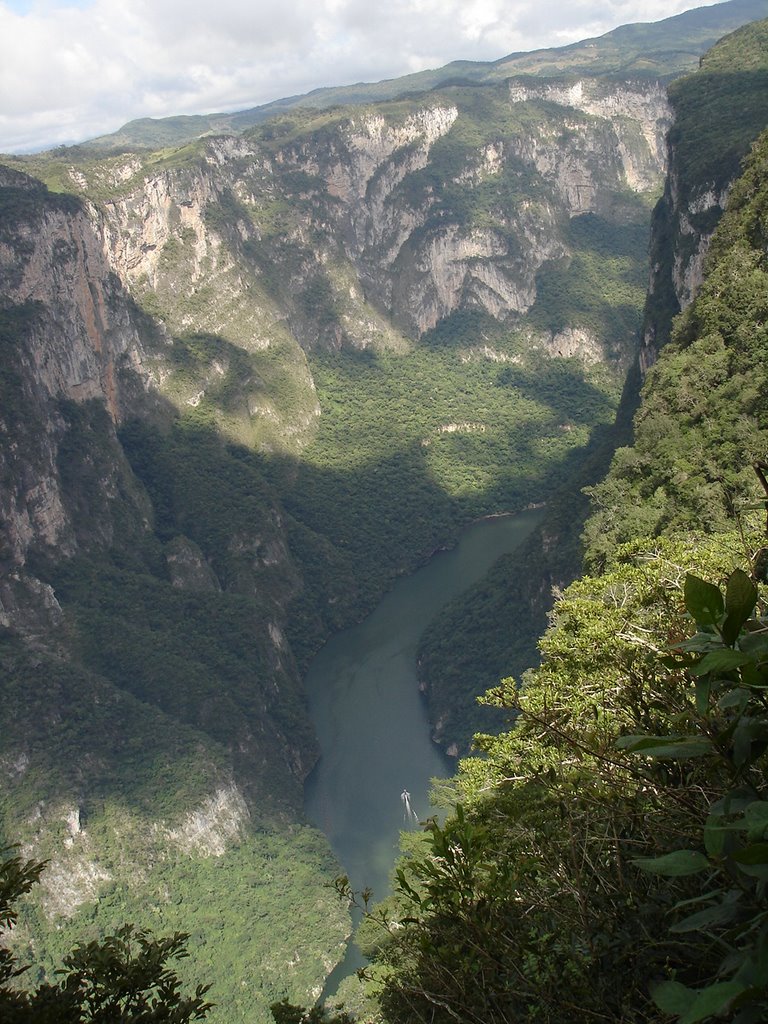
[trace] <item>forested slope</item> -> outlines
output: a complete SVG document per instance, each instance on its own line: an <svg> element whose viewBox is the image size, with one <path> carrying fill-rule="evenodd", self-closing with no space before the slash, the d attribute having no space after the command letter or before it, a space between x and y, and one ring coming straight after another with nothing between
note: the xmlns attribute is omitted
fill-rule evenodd
<svg viewBox="0 0 768 1024"><path fill-rule="evenodd" d="M51 862L35 901L27 905L15 935L21 955L47 971L76 940L113 930L127 917L160 930L186 929L199 981L212 982L218 1021L266 1020L272 997L313 998L340 953L349 917L322 882L337 870L324 839L302 822L302 783L317 755L300 684L301 669L330 633L364 614L393 580L454 539L468 520L564 495L544 536L547 558L526 554L534 614L527 622L507 611L504 644L488 644L490 684L509 669L507 636L529 645L553 583L576 557L574 485L596 480L642 318L648 214L663 179L669 108L664 87L649 78L574 82L538 77L471 87L461 83L388 103L289 114L240 135L206 138L181 148L112 154L55 151L0 167L0 474L0 597L2 837ZM493 585L480 620L485 631L497 615ZM474 695L445 689L456 711ZM593 961L574 966L591 987ZM441 738L464 742L455 721Z"/></svg>
<svg viewBox="0 0 768 1024"><path fill-rule="evenodd" d="M690 302L701 281L703 260L741 161L768 121L768 20L743 27L717 43L702 59L700 70L674 82L668 87L675 120L669 136L669 169L664 192L652 215L650 279L638 362L629 372L615 426L594 432L588 452L582 455L560 494L552 498L547 519L521 552L502 559L486 581L439 617L426 632L420 648L420 675L428 693L433 721L441 722L441 739L465 751L473 731L497 727L501 719L491 709L473 707L475 697L508 672L518 675L537 661L535 639L544 631L553 587L561 588L579 573L584 555L581 534L590 505L580 491L604 478L614 449L632 441L632 420L642 376L669 338L671 319ZM608 480L593 492L597 510L606 501L606 516L593 515L588 531L590 557L642 532L641 523L650 528L655 504L663 499L655 493L662 455L655 448L657 436L667 438L665 451L675 452L688 421L678 417L679 409L666 408L666 417L654 414L655 400L649 400L639 422L636 448L620 452ZM608 492L620 487L628 498L618 515ZM733 381L727 387L756 386L754 381ZM709 438L716 439L718 426L711 423ZM670 487L684 490L688 485L681 480ZM701 465L691 470L692 475L707 472ZM732 294L737 307L746 297ZM631 501L626 489L634 481ZM670 521L668 510L658 522Z"/></svg>
<svg viewBox="0 0 768 1024"><path fill-rule="evenodd" d="M768 295L768 133L756 143L712 243L700 292L673 332L645 386L636 422L637 444L620 452L599 494L601 506L588 526L597 574L579 579L559 600L541 647L544 663L521 682L506 678L487 698L516 718L512 730L479 740L484 756L463 761L457 785L463 808L443 828L432 824L423 845L402 862L395 898L366 924L366 936L377 957L373 974L387 1021L609 1020L614 1021L763 1021L768 1010L765 884L768 816L766 596L765 463L768 411L765 407Z"/></svg>

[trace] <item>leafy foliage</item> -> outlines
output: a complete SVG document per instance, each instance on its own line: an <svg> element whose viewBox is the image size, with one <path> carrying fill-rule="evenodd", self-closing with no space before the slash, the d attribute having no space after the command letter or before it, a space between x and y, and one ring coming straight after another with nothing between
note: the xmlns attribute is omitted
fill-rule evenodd
<svg viewBox="0 0 768 1024"><path fill-rule="evenodd" d="M182 1024L204 1018L212 1007L204 998L209 986L198 985L193 996L184 995L179 979L168 962L185 958L187 935L180 933L158 939L130 925L123 925L116 934L101 941L78 945L64 960L64 967L57 972L63 978L56 984L44 983L32 991L22 991L10 983L29 968L17 966L14 954L4 945L0 953L0 1013L7 1024L108 1024L119 1020L123 1024ZM17 921L16 901L38 882L45 865L11 856L5 850L0 867L0 933L9 931Z"/></svg>
<svg viewBox="0 0 768 1024"><path fill-rule="evenodd" d="M687 202L696 189L709 186L718 191L738 174L741 161L748 153L750 144L765 127L765 109L768 96L768 62L765 57L768 38L768 20L746 25L721 40L704 57L699 71L670 85L670 98L676 111L676 123L670 131L670 141L682 172L679 184L682 202Z"/></svg>
<svg viewBox="0 0 768 1024"><path fill-rule="evenodd" d="M623 737L618 746L659 760L701 758L710 784L716 784L698 842L704 849L683 849L655 858L634 861L642 870L670 877L707 872L702 892L692 900L683 900L672 909L678 918L670 930L676 934L696 934L706 940L713 955L721 959L707 985L694 990L673 979L656 985L651 992L658 1007L677 1016L681 1024L692 1024L729 1009L736 1024L764 1019L768 1008L768 932L765 882L768 878L768 780L765 757L768 746L768 705L764 696L768 685L768 617L754 612L759 590L747 574L737 568L728 578L724 594L715 586L689 574L685 582L685 605L700 629L690 640L677 645L669 666L682 669L694 688L698 729L692 733L662 739Z"/></svg>
<svg viewBox="0 0 768 1024"><path fill-rule="evenodd" d="M604 576L575 583L556 606L554 625L543 641L544 661L519 690L507 679L487 699L517 714L515 729L500 736L477 738L486 758L463 761L460 782L465 805L443 826L431 822L422 847L400 864L394 901L374 913L365 934L377 928L385 937L371 940L376 959L370 973L388 1021L461 1019L467 1021L606 1019L639 1022L665 1019L648 999L648 981L674 968L674 982L698 992L733 981L740 969L732 955L723 962L723 942L695 924L717 925L716 911L669 931L669 916L679 904L695 914L724 904L723 927L743 923L745 979L763 947L756 928L763 912L760 879L752 882L756 899L724 892L723 881L750 846L733 833L733 865L719 860L711 845L738 821L743 808L729 795L733 784L754 786L749 802L764 799L765 707L758 682L752 708L725 698L752 672L740 647L754 631L742 632L758 590L744 572L730 569L742 543L737 532L692 550L685 539L624 548ZM729 577L724 599L712 584L691 584L693 568ZM711 690L710 704L702 710L702 688L710 682L705 670L734 678ZM697 650L702 634L691 635L693 609L707 617L706 651ZM737 668L717 668L711 654L724 651L739 654ZM715 987L712 997L734 998L733 988ZM711 883L702 891L699 878L706 871ZM754 833L756 858L763 838Z"/></svg>
<svg viewBox="0 0 768 1024"><path fill-rule="evenodd" d="M649 374L635 428L634 447L619 449L607 479L593 490L595 512L587 528L586 539L590 564L598 564L617 543L645 534L681 528L723 530L737 509L763 495L751 466L763 459L767 444L764 394L768 276L765 211L768 193L768 135L763 135L755 146L741 179L734 186L727 211L712 243L705 280L696 301L676 323L673 339Z"/></svg>
<svg viewBox="0 0 768 1024"><path fill-rule="evenodd" d="M324 412L316 439L305 449L301 464L273 462L275 485L282 490L287 511L307 530L331 543L347 564L348 583L335 598L343 607L368 607L390 580L456 535L460 526L485 514L519 508L544 497L571 473L595 423L612 418L616 394L611 376L586 371L577 360L553 360L535 368L531 362L508 369L481 357L466 357L474 345L483 344L486 325L475 318L460 318L455 325L444 325L438 337L428 338L429 349L418 349L406 355L344 353L312 356L313 371ZM424 401L423 382L429 380L429 401ZM502 336L498 344L515 344Z"/></svg>
<svg viewBox="0 0 768 1024"><path fill-rule="evenodd" d="M766 507L764 376L767 136L759 140L712 245L707 280L651 375L638 416L636 445L619 451L608 479L594 490L598 507L587 534L598 575L581 578L560 597L541 645L543 663L518 684L507 678L485 698L514 718L514 729L475 738L482 756L463 761L459 778L460 807L442 826L435 821L399 867L395 897L370 915L364 931L375 960L368 977L389 1021L612 1020L626 1022L730 1020L748 1024L766 1019L768 804L768 624L763 586L768 555L758 513Z"/></svg>
<svg viewBox="0 0 768 1024"><path fill-rule="evenodd" d="M766 126L766 87L765 47L766 21L747 24L723 39L705 55L697 72L672 84L669 95L676 116L670 135L670 168L664 194L654 210L651 253L652 279L646 302L644 333L656 350L669 342L672 319L680 310L680 302L688 297L691 272L697 274L697 260L721 217L724 197L757 136Z"/></svg>

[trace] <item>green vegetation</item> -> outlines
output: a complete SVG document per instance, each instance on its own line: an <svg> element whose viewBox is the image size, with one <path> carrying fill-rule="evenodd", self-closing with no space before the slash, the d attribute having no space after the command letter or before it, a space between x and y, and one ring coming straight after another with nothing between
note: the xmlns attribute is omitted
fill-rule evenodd
<svg viewBox="0 0 768 1024"><path fill-rule="evenodd" d="M198 985L193 996L183 995L178 976L167 963L187 957L185 943L188 936L182 933L159 939L125 924L114 935L97 942L78 945L64 960L64 968L56 972L64 977L55 984L46 983L31 991L21 990L12 982L27 970L18 966L13 953L5 945L0 952L0 1009L4 1021L10 1024L105 1024L118 1020L125 1024L139 1024L150 1021L180 1024L205 1018L212 1005L203 999L209 987ZM0 932L9 932L18 920L16 902L38 882L45 865L8 856L5 850L0 867Z"/></svg>
<svg viewBox="0 0 768 1024"><path fill-rule="evenodd" d="M4 171L9 168L44 182L54 195L62 194L59 201L77 203L72 194L86 194L94 201L106 201L129 194L146 177L164 170L192 167L200 163L204 145L193 137L176 146L137 154L131 146L124 151L119 146L114 154L102 156L83 146L61 147L38 154L21 156L3 155Z"/></svg>
<svg viewBox="0 0 768 1024"><path fill-rule="evenodd" d="M53 585L68 617L56 650L30 649L6 634L0 643L3 679L0 725L3 765L11 765L2 793L2 829L5 842L28 842L53 863L33 904L23 909L16 940L22 961L34 942L35 973L24 975L29 982L44 982L73 945L115 933L126 917L142 928L189 932L190 959L179 966L180 975L218 988L212 1021L269 1020L269 1002L286 997L302 1001L322 977L346 926L346 914L322 885L337 869L323 838L307 828L285 824L300 815L303 773L312 762L314 747L293 660L278 653L265 622L280 622L297 580L272 517L271 492L252 453L229 447L193 413L168 434L132 421L121 431L122 451L102 404L63 402L56 413L62 430L57 458L64 502L74 510L82 554L55 565L44 551L36 554L35 571ZM155 515L155 533L146 530L146 517ZM298 902L306 909L301 921L293 913ZM253 592L260 568L263 591ZM138 475L128 473L125 452Z"/></svg>
<svg viewBox="0 0 768 1024"><path fill-rule="evenodd" d="M618 425L608 427L605 383L587 388L583 384L601 380L598 369L576 370L574 359L502 363L496 378L498 387L537 398L557 413L560 423L573 424L576 411L581 422L593 424L587 444L547 477L557 486L528 500L547 500L548 510L543 539L539 532L521 551L503 558L484 581L446 609L427 629L419 648L419 676L427 691L431 720L445 723L441 741L466 753L474 733L498 728L502 722L496 710L478 706L475 699L508 672L519 674L537 662L536 638L544 631L553 587L562 587L579 573L584 553L578 538L589 507L579 491L603 478L616 445L628 440L628 407L636 385L634 376L626 388ZM621 226L591 214L573 218L564 234L574 256L542 268L537 281L537 300L528 318L540 329L558 331L568 324L586 329L619 359L627 339L635 337L640 325L640 305L646 270L642 258L646 228L631 222ZM525 351L526 340L513 338L489 318L467 313L454 315L424 338L434 347L459 349L470 338L480 338L483 344L518 357Z"/></svg>
<svg viewBox="0 0 768 1024"><path fill-rule="evenodd" d="M456 785L460 807L444 825L432 823L398 868L395 896L367 915L362 938L374 960L367 983L387 1022L610 1019L632 1022L729 1020L739 1024L763 1021L768 1010L765 882L768 845L768 707L765 696L768 674L765 510L768 505L764 432L765 276L768 133L756 145L711 248L706 282L650 376L636 421L637 445L620 451L606 483L595 489L599 507L587 530L596 574L576 581L557 601L549 629L541 641L542 664L517 683L508 677L485 698L514 719L514 729L476 738L482 756L463 761Z"/></svg>
<svg viewBox="0 0 768 1024"><path fill-rule="evenodd" d="M588 554L595 565L618 543L636 536L678 528L722 529L740 506L754 497L757 484L751 465L765 458L766 435L764 397L768 265L765 254L766 169L768 165L768 141L764 135L755 147L744 174L732 190L728 210L710 250L705 283L695 304L678 320L671 345L649 375L633 448L618 450L608 478L593 491L597 511L587 530Z"/></svg>
<svg viewBox="0 0 768 1024"><path fill-rule="evenodd" d="M701 242L710 236L721 216L725 190L738 174L740 165L766 123L765 109L768 102L768 69L765 56L768 21L745 26L723 39L706 55L698 72L672 83L669 92L676 118L670 133L670 173L664 195L653 214L652 286L646 302L645 331L657 349L668 342L672 317L679 312L680 278Z"/></svg>
<svg viewBox="0 0 768 1024"><path fill-rule="evenodd" d="M762 934L766 784L763 734L766 712L762 694L765 650L748 638L765 625L750 618L757 591L744 572L730 570L746 538L735 532L692 551L689 538L621 549L605 576L575 583L558 604L553 625L543 643L544 664L518 688L507 679L487 699L517 714L515 730L479 741L486 758L464 761L459 782L464 807L443 826L430 825L419 849L401 863L394 898L370 915L365 927L366 948L376 956L369 984L380 1000L386 1020L539 1020L606 1019L638 1022L668 1019L649 998L649 981L673 975L675 983L652 993L667 1010L670 991L682 1007L682 985L686 986L686 1011L677 1011L688 1024L708 1017L740 997L731 1020L758 1020L763 1009ZM726 595L685 573L695 565L709 577L728 579ZM721 604L708 616L695 594L717 593ZM724 958L721 935L739 955ZM665 658L670 635L681 653ZM680 647L695 629L698 615L701 633Z"/></svg>
<svg viewBox="0 0 768 1024"><path fill-rule="evenodd" d="M492 62L455 61L445 66L379 82L318 89L301 97L281 99L237 113L138 119L109 134L64 152L97 154L114 153L124 149L148 149L176 145L210 134L240 132L287 113L292 117L295 110L314 110L384 101L454 83L483 83L518 75L555 76L626 76L671 79L694 68L700 56L725 34L748 22L768 15L765 0L738 0L688 11L655 23L622 26L597 38L560 47L513 54Z"/></svg>
<svg viewBox="0 0 768 1024"><path fill-rule="evenodd" d="M684 998L700 1008L765 998L748 976L763 964L752 926L762 909L763 662L748 636L763 629L764 606L735 570L757 547L756 519L733 517L762 493L749 466L765 471L766 141L758 147L712 251L709 281L651 378L634 448L622 450L607 481L594 491L600 508L587 531L592 566L606 571L569 589L521 692L508 680L474 716L473 694L536 657L530 646L550 593L577 565L580 501L562 496L599 475L619 397L619 374L581 357L549 358L549 347L576 341L589 356L626 361L638 324L643 291L646 203L611 178L600 213L570 218L551 181L508 153L516 137L550 133L564 145L596 131L597 119L541 101L509 105L506 86L445 85L431 99L460 109L453 129L432 145L427 166L397 178L416 148L403 147L381 171L396 171L391 211L429 210L374 300L362 294L386 259L356 238L348 207L296 156L311 142L320 160L343 149L360 108L292 113L252 132L253 152L209 179L217 200L189 214L176 207L134 293L148 316L109 300L141 333L145 366L164 393L146 398L124 367L125 396L137 396L118 432L102 404L32 397L24 362L49 312L32 304L0 312L2 418L16 445L3 444L5 484L38 460L60 491L72 557L66 562L42 542L24 568L53 589L63 611L60 629L29 644L2 636L3 700L1 711L4 839L29 843L51 858L51 882L20 914L16 938L30 986L44 984L73 944L115 934L127 915L143 928L186 931L195 966L181 963L178 977L212 984L213 1020L318 1021L322 1014L297 1008L327 970L344 930L347 908L332 905L322 882L337 869L322 838L301 825L301 784L316 755L298 673L330 632L362 615L389 585L477 517L546 500L554 507L539 544L554 548L536 565L533 548L476 588L471 615L452 607L424 639L422 659L433 711L453 710L444 738L463 748L470 728L489 730L456 784L463 810L415 840L389 908L366 926L374 987L388 1020L571 1020L577 1012L629 1021L661 1019L646 993L648 977L667 978L658 995L673 1011ZM479 309L469 274L462 308L415 341L398 333L389 315L417 318L394 293L420 243L446 223L467 236L492 232L510 269L526 261L517 220L546 207L558 256L540 267L531 312L498 321ZM85 149L16 161L58 188L79 190L97 200L123 197L150 173L170 171L184 187L204 165L206 145L95 160ZM719 82L713 108L680 84L682 127L716 123L736 94L728 45L695 80ZM14 179L0 197L22 224L53 208L76 213L80 201ZM759 120L760 96L724 142L729 167ZM744 35L748 81L762 88L761 27ZM425 104L423 95L376 108L394 126ZM673 908L702 897L693 926L668 933ZM720 925L733 929L740 961L723 962ZM499 594L523 567L519 613ZM691 179L708 168L680 135ZM753 787L751 812L733 803L744 779ZM65 268L78 255L63 242L52 255ZM678 867L705 865L713 888ZM716 612L697 620L696 587ZM703 578L726 588L719 605ZM284 168L265 185L267 160ZM518 728L490 735L511 714Z"/></svg>
<svg viewBox="0 0 768 1024"><path fill-rule="evenodd" d="M91 942L117 931L128 916L137 928L158 934L186 930L190 956L177 969L184 984L206 983L215 1006L210 1015L211 1022L270 1021L269 1003L284 997L300 1002L323 979L329 948L329 931L341 934L346 911L336 903L326 881L336 867L323 837L309 828L259 830L222 855L201 855L157 837L144 839L144 878L133 878L120 866L126 847L116 840L117 830L149 830L148 821L125 816L123 808L115 807L87 825L100 852L99 867L112 875L102 886L98 902L86 901L72 915L56 917L56 929L47 928L39 903L24 905L19 914L19 964L31 966L23 980L26 986L53 978L55 969L74 944ZM296 898L301 902L300 920L296 920ZM26 945L34 934L34 945Z"/></svg>
<svg viewBox="0 0 768 1024"><path fill-rule="evenodd" d="M542 525L518 551L502 557L483 580L446 607L425 630L418 648L419 680L425 687L431 721L442 723L440 743L464 756L470 750L474 733L499 731L506 720L498 708L477 702L477 698L510 672L517 677L539 662L538 639L546 628L553 592L561 589L580 573L584 554L579 535L589 511L589 500L580 490L603 478L617 444L626 439L626 423L620 422L616 427L596 429L588 447L572 470L566 482L548 501Z"/></svg>
<svg viewBox="0 0 768 1024"><path fill-rule="evenodd" d="M710 187L717 193L738 174L740 163L749 150L749 145L765 126L765 114L768 92L768 20L742 27L715 45L703 59L699 71L672 84L669 93L677 118L669 136L681 173L678 182L683 203L697 191Z"/></svg>
<svg viewBox="0 0 768 1024"><path fill-rule="evenodd" d="M363 353L317 354L310 360L323 413L315 440L304 449L301 463L282 467L283 477L292 481L283 499L292 516L341 552L356 580L353 606L368 605L388 581L446 542L464 523L488 513L519 508L546 497L568 474L595 423L613 418L616 385L602 369L586 370L578 360L546 360L534 370L532 361L501 363L471 354L473 344L486 343L478 329L483 320L459 318L452 329L446 323L420 347L405 355ZM499 330L493 342L512 354L521 350L514 337Z"/></svg>
<svg viewBox="0 0 768 1024"><path fill-rule="evenodd" d="M616 358L622 359L630 348L630 341L638 336L647 281L646 253L648 240L648 210L638 199L636 219L624 224L616 224L592 213L572 218L564 231L564 240L571 254L561 261L544 265L538 275L536 301L528 317L535 326L555 333L568 327L585 329L605 344Z"/></svg>
<svg viewBox="0 0 768 1024"><path fill-rule="evenodd" d="M109 602L129 609L136 590L145 586L161 608L162 596L150 579L123 575L114 580L95 576L92 606L101 605L91 634L115 660L101 676L38 653L30 654L10 638L2 642L3 701L0 708L4 763L10 766L0 806L4 842L34 843L38 855L52 861L35 901L21 907L16 947L20 964L35 963L24 984L45 982L72 946L114 933L128 919L155 932L187 931L191 957L178 967L184 982L202 981L215 989L212 1021L269 1020L268 1003L287 995L301 1001L323 976L330 948L344 933L346 914L323 885L337 869L324 838L309 828L285 825L286 806L292 815L301 794L295 782L291 792L277 766L281 749L261 734L250 760L237 765L243 791L258 812L249 816L232 787L231 732L218 742L210 736L229 725L240 730L255 718L251 707L229 709L234 697L216 702L217 663L197 668L194 657L180 658L178 637L202 650L211 642L220 663L232 638L221 612L208 624L191 603L167 607L154 631L141 621L139 605L131 622L121 622ZM135 651L124 664L122 628L147 651L134 680L120 675L137 664ZM176 647L161 659L158 648L162 639ZM174 691L180 707L159 708ZM244 671L233 656L230 671ZM297 900L303 907L300 921L294 913ZM167 588L165 598L181 596ZM259 689L247 697L259 701Z"/></svg>

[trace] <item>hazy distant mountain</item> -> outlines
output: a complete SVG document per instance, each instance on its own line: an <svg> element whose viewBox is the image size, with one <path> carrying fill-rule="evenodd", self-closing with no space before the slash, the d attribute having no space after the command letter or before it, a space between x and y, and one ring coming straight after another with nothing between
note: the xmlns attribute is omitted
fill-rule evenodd
<svg viewBox="0 0 768 1024"><path fill-rule="evenodd" d="M318 108L381 101L451 83L487 82L520 75L551 76L612 75L654 77L668 80L695 68L701 56L721 37L748 22L768 16L768 0L732 0L699 8L657 22L624 25L601 36L565 46L512 54L491 62L454 61L442 67L376 83L365 83L317 89L307 94L284 98L240 112L136 119L114 133L91 140L86 147L104 150L141 147L153 148L178 145L206 134L239 132L291 108L302 106Z"/></svg>

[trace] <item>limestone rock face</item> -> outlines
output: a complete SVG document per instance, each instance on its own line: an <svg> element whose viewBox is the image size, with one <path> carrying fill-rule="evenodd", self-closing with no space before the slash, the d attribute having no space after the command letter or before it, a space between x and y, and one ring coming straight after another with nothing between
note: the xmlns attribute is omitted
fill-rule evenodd
<svg viewBox="0 0 768 1024"><path fill-rule="evenodd" d="M250 820L250 816L246 802L234 784L219 789L204 801L202 805L189 813L178 827L169 831L169 838L185 852L195 852L204 856L222 856L231 844L243 835Z"/></svg>
<svg viewBox="0 0 768 1024"><path fill-rule="evenodd" d="M460 163L448 164L440 147L465 116L455 107L436 100L394 128L379 116L353 117L328 137L312 137L278 150L271 167L304 175L320 183L307 227L316 238L331 243L324 261L331 262L340 247L353 269L364 296L412 337L417 337L460 308L482 308L498 319L529 310L536 298L536 273L546 262L568 256L562 229L562 220L589 213L620 219L620 193L650 194L660 187L666 167L664 136L672 117L663 87L655 83L627 84L608 89L603 85L580 83L570 88L552 84L534 86L511 83L504 101L510 118L546 104L546 115L525 118L518 131L499 131L499 138L465 148ZM487 226L456 212L460 189L471 206L478 190L513 176L521 181L518 201L496 204ZM352 344L366 344L352 335Z"/></svg>
<svg viewBox="0 0 768 1024"><path fill-rule="evenodd" d="M0 424L6 443L0 444L0 471L7 483L0 491L0 559L7 574L0 585L4 624L48 625L58 616L57 603L49 588L34 580L24 569L30 550L57 558L73 555L85 532L96 543L109 544L113 529L111 506L117 491L124 491L141 532L149 512L147 501L131 483L130 473L114 435L130 393L121 386L121 374L132 369L132 381L141 379L144 351L128 298L111 269L94 227L95 209L70 197L51 197L32 180L2 169L0 179L10 210L0 237L0 294L6 314L4 325L9 392L0 412ZM66 436L72 437L73 418L78 420L77 431L94 429L93 415L99 420L99 450L89 453L61 448ZM83 496L80 486L90 476L98 479L99 498L91 505L92 517L86 524L78 508ZM89 466L78 464L82 454Z"/></svg>
<svg viewBox="0 0 768 1024"><path fill-rule="evenodd" d="M214 572L197 544L185 537L180 536L167 543L164 552L173 587L187 590L220 591L221 586Z"/></svg>
<svg viewBox="0 0 768 1024"><path fill-rule="evenodd" d="M322 415L308 358L316 349L409 350L454 312L475 311L520 328L521 344L545 357L622 362L591 327L565 322L538 328L524 317L536 308L546 270L574 259L572 221L591 217L619 228L637 221L665 172L664 132L670 116L661 88L651 83L607 86L510 83L476 95L450 88L392 105L277 122L237 137L207 138L173 154L124 154L71 164L56 181L78 195L56 194L17 172L0 168L0 190L10 213L0 224L0 480L0 624L32 658L16 674L41 733L68 737L73 770L36 818L21 815L32 847L52 859L43 904L48 914L66 919L112 886L138 891L159 863L229 857L247 842L269 844L263 825L300 829L302 783L317 757L297 665L342 617L330 614L342 586L324 579L323 561L350 557L286 510L273 479L291 476ZM7 734L0 766L13 786L45 764L45 744ZM83 573L88 558L115 584L71 599L52 566ZM440 421L422 443L429 447L452 435L482 435L487 425L460 414ZM511 362L521 357L480 336L469 339L459 358ZM182 641L162 621L166 603L191 628ZM125 611L101 613L129 587L146 590ZM221 474L191 457L204 447L229 460ZM116 665L100 661L98 628L106 621ZM233 477L249 479L229 505L219 499ZM219 630L231 646L207 663L199 649L215 647ZM152 785L163 786L172 814L153 805ZM180 451L195 464L185 476L171 473ZM331 967L344 924L338 924L325 967ZM77 615L99 624L91 637ZM237 661L240 646L248 653L247 671ZM309 847L296 856L315 863ZM54 665L57 688L44 675Z"/></svg>
<svg viewBox="0 0 768 1024"><path fill-rule="evenodd" d="M111 267L92 221L98 218L93 207L85 202L45 199L33 183L0 167L0 185L14 189L29 199L28 216L6 225L0 244L0 287L5 303L45 307L48 321L35 331L35 342L27 348L36 385L50 398L64 397L81 402L93 398L103 399L113 419L120 415L116 367L125 358L140 368L142 349L138 333Z"/></svg>
<svg viewBox="0 0 768 1024"><path fill-rule="evenodd" d="M671 174L669 180L672 208L677 212L679 237L678 245L674 254L672 277L676 296L681 309L686 308L693 299L703 279L703 263L715 228L703 231L693 223L701 214L710 215L709 220L716 222L725 207L731 183L719 190L705 186L685 204L681 202L677 186L677 174Z"/></svg>
<svg viewBox="0 0 768 1024"><path fill-rule="evenodd" d="M218 236L206 230L201 206L214 192L198 177L199 192L187 191L171 199L171 181L163 177L164 193L154 177L134 199L141 228L133 242L125 220L114 249L110 245L116 212L75 197L55 195L24 175L3 169L0 184L7 215L0 231L0 336L4 358L0 412L0 473L5 482L0 491L0 626L59 655L67 643L62 605L46 574L78 555L98 558L117 548L124 560L145 549L156 568L163 564L172 587L194 594L218 594L225 588L201 548L188 537L175 536L161 548L155 533L156 509L126 456L119 432L129 419L166 427L174 418L173 404L161 389L173 346L170 326L141 312L130 291L140 295L134 274L153 273L151 252L141 263L142 238L163 239L174 219L167 211L191 209L183 204L196 202L201 243L226 252L221 264L234 265L234 258ZM300 686L296 664L274 639L282 636L288 602L303 584L286 542L281 515L264 487L263 501L247 526L230 537L227 588L235 594L250 595L266 607L263 617L253 621L253 634L273 668L258 714L230 739L246 753L274 744L279 758L289 767L290 787L297 793L315 754L306 720L298 715L296 729L305 736L295 742L271 721L268 701L284 687L291 693ZM228 360L239 367L236 345L232 341L220 357L221 375ZM211 698L210 707L227 698L222 689ZM304 374L307 361L294 341Z"/></svg>

